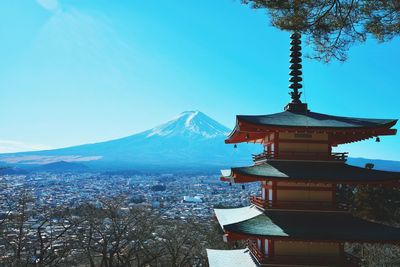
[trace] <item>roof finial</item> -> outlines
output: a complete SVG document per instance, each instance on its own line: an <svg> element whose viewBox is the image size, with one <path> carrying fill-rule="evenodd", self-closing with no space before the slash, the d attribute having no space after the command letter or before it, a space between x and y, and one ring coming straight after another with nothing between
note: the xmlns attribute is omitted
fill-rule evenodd
<svg viewBox="0 0 400 267"><path fill-rule="evenodd" d="M291 76L289 82L290 80L289 88L293 91L289 93L291 97L292 101L284 107L286 111L299 112L308 112L308 107L306 103L302 103L300 99L302 94L299 90L303 87L301 83L302 81L302 68L301 61L302 63L301 55L302 57L301 48L301 35L297 30L289 37L291 38L290 59L290 71L289 75Z"/></svg>
<svg viewBox="0 0 400 267"><path fill-rule="evenodd" d="M294 91L290 93L292 101L291 103L296 104L300 104L301 102L300 98L302 93L298 91L303 87L301 83L302 79L301 74L302 76L302 70L301 72L302 67L301 62L302 62L301 55L302 57L301 48L301 34L295 31L290 37L291 39L290 58L290 77L291 75L289 88Z"/></svg>

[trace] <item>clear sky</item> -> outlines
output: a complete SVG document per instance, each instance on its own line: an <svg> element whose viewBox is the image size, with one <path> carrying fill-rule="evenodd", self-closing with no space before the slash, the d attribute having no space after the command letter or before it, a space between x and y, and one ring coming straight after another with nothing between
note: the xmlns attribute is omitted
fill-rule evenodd
<svg viewBox="0 0 400 267"><path fill-rule="evenodd" d="M199 110L229 127L234 127L236 114L264 114L280 112L288 101L289 33L279 31L271 27L263 11L255 11L241 4L239 0L207 0L197 1L175 0L124 1L98 0L2 0L0 7L0 152L30 149L54 148L114 139L146 130L186 110ZM335 115L386 118L400 118L399 87L400 38L380 45L374 41L352 47L347 63L334 62L328 65L308 60L304 62L304 84L307 101L312 111ZM356 143L339 149L351 152L351 156L400 160L400 137L383 137L381 143L369 142Z"/></svg>

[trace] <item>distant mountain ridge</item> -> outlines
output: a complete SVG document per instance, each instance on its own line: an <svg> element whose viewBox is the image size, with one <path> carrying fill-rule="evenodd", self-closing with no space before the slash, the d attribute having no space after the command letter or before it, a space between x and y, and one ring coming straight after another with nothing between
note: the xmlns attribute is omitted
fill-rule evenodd
<svg viewBox="0 0 400 267"><path fill-rule="evenodd" d="M384 170L389 171L399 171L400 173L400 161L387 160L375 159L358 158L354 158L350 157L348 160L348 164L363 167L368 163L370 163L374 164L374 169Z"/></svg>
<svg viewBox="0 0 400 267"><path fill-rule="evenodd" d="M76 146L52 150L6 154L0 154L0 162L13 165L42 165L61 161L66 162L78 162L95 169L99 168L106 169L153 169L183 168L194 169L217 168L250 163L251 154L261 151L260 146L239 145L238 149L234 149L232 145L227 145L223 142L231 130L203 113L199 111L186 111L164 123L146 131L126 137L104 142Z"/></svg>
<svg viewBox="0 0 400 267"><path fill-rule="evenodd" d="M55 162L41 165L33 170L37 172L67 172L65 171L74 172L81 172L88 171L91 169L85 165L81 163L74 162L58 161L60 162Z"/></svg>
<svg viewBox="0 0 400 267"><path fill-rule="evenodd" d="M227 168L233 166L241 166L251 164L251 154L262 152L262 146L250 144L238 144L236 150L232 145L228 145L223 142L231 130L199 111L186 111L164 123L146 131L119 139L52 150L6 154L0 154L0 166L5 165L14 167L2 172L23 172L27 169L55 171L65 170L70 171L101 170L105 171L122 170L141 170L150 171L161 170L174 171L189 170L196 171L201 170L216 171L221 168ZM366 163L374 163L376 169L382 169L392 171L400 171L400 161L377 160L358 158L349 158L349 164L364 167Z"/></svg>

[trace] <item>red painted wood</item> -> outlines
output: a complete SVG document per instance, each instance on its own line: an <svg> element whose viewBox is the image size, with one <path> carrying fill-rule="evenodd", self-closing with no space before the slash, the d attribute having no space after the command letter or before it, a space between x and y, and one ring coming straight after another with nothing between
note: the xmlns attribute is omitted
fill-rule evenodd
<svg viewBox="0 0 400 267"><path fill-rule="evenodd" d="M289 190L312 191L332 191L332 188L330 187L316 187L298 186L279 186L279 185L275 187L277 188L275 189L280 190Z"/></svg>
<svg viewBox="0 0 400 267"><path fill-rule="evenodd" d="M268 177L253 175L236 173L233 171L234 175L234 179L235 183L244 183L260 181L285 182L293 182L293 179L280 178ZM377 181L351 181L342 179L340 180L335 180L335 184L339 184L362 185L377 185L385 187L400 187L400 180ZM323 180L307 180L306 176L304 180L301 177L297 180L300 182L310 183L314 184L319 183L330 183L333 181Z"/></svg>
<svg viewBox="0 0 400 267"><path fill-rule="evenodd" d="M336 184L332 184L332 189L331 187L332 193L332 202L335 203L337 202L336 191L337 193L337 188Z"/></svg>
<svg viewBox="0 0 400 267"><path fill-rule="evenodd" d="M268 240L269 256L272 257L275 255L275 250L274 241L272 240Z"/></svg>
<svg viewBox="0 0 400 267"><path fill-rule="evenodd" d="M274 137L274 151L275 155L279 158L279 151L280 153L279 148L279 132L275 132Z"/></svg>
<svg viewBox="0 0 400 267"><path fill-rule="evenodd" d="M273 241L290 241L311 242L332 243L338 243L343 242L343 240L339 240L331 239L333 240L315 239L298 239L287 237L264 236L252 235L245 235L243 234L227 231L224 233L228 234L228 240L234 241L239 240L245 240L261 238L265 238L269 239ZM346 242L362 243L379 244L398 244L398 242L396 241L379 241L373 240L375 241L367 240L367 241L355 239L348 239L350 240L346 240Z"/></svg>
<svg viewBox="0 0 400 267"><path fill-rule="evenodd" d="M261 254L265 256L264 254L265 250L265 239L261 239L261 250L260 248Z"/></svg>
<svg viewBox="0 0 400 267"><path fill-rule="evenodd" d="M329 145L329 142L326 140L316 140L298 139L280 139L279 142L282 143L298 143L315 144L325 144Z"/></svg>
<svg viewBox="0 0 400 267"><path fill-rule="evenodd" d="M272 182L272 194L273 194L272 198L273 202L272 207L274 206L277 201L277 191L278 193L276 186L277 188L277 184L276 182Z"/></svg>
<svg viewBox="0 0 400 267"><path fill-rule="evenodd" d="M265 200L258 197L253 196L249 199L251 203L265 210L267 209L270 210L278 209L281 210L295 210L330 211L348 211L348 205L342 204L338 204L331 201L327 201L323 202L319 201L278 201L274 202L271 200Z"/></svg>

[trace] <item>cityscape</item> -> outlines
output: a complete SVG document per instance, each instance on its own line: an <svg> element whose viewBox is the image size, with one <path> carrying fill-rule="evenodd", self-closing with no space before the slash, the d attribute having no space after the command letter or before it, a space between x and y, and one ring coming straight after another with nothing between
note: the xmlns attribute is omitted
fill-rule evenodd
<svg viewBox="0 0 400 267"><path fill-rule="evenodd" d="M83 204L90 203L96 205L101 197L111 198L121 196L127 196L125 208L137 205L145 206L157 210L164 218L184 220L192 219L208 221L214 217L213 207L240 207L249 205L250 197L258 192L259 188L254 184L244 187L237 184L230 185L219 181L219 175L188 175L166 174L138 174L134 175L118 174L86 173L36 173L27 175L2 175L0 179L2 194L1 213L3 218L8 212L7 200L14 199L22 192L26 191L30 193L35 200L32 205L48 208L59 209L66 207L75 208Z"/></svg>
<svg viewBox="0 0 400 267"><path fill-rule="evenodd" d="M159 225L164 225L159 231L164 232L166 227L165 222L173 223L174 227L178 224L196 224L207 229L215 227L213 207L240 207L249 205L250 196L256 194L258 189L254 184L245 187L221 183L217 175L183 175L167 173L149 174L101 173L40 172L26 175L2 175L0 179L1 198L0 203L0 222L3 228L3 236L0 243L1 261L2 265L33 265L41 263L41 266L58 266L83 265L90 264L76 234L83 235L84 240L89 239L82 230L89 226L81 223L74 226L74 222L81 219L83 215L66 216L65 210L79 210L88 205L101 209L105 207L106 201L113 201L120 200L118 209L124 219L129 218L124 212L143 210L146 212L146 220L156 215ZM146 259L147 254L140 255L144 265L149 264L162 266L171 264L169 259L164 259L167 253L163 251L162 256L154 256L150 259ZM24 263L15 261L15 251L11 250L19 239L24 245L21 254ZM203 260L197 260L193 256L188 260L181 262L185 265L194 265L203 266L207 262ZM152 230L150 239L157 238L156 230L149 225L143 224L147 231ZM95 263L101 265L108 261L101 260L101 252L92 258ZM37 244L43 241L52 245L40 252ZM18 218L22 213L24 217L20 228L16 227L18 223L9 218ZM21 202L23 195L30 197L21 211ZM200 231L196 237L196 243L202 238L209 239L205 236L200 236L205 233ZM102 236L94 236L93 240L102 241ZM180 258L188 257L187 252L181 252ZM219 244L223 246L222 239L214 236ZM199 251L189 253L206 253L201 247ZM23 238L21 233L19 229L23 229Z"/></svg>

